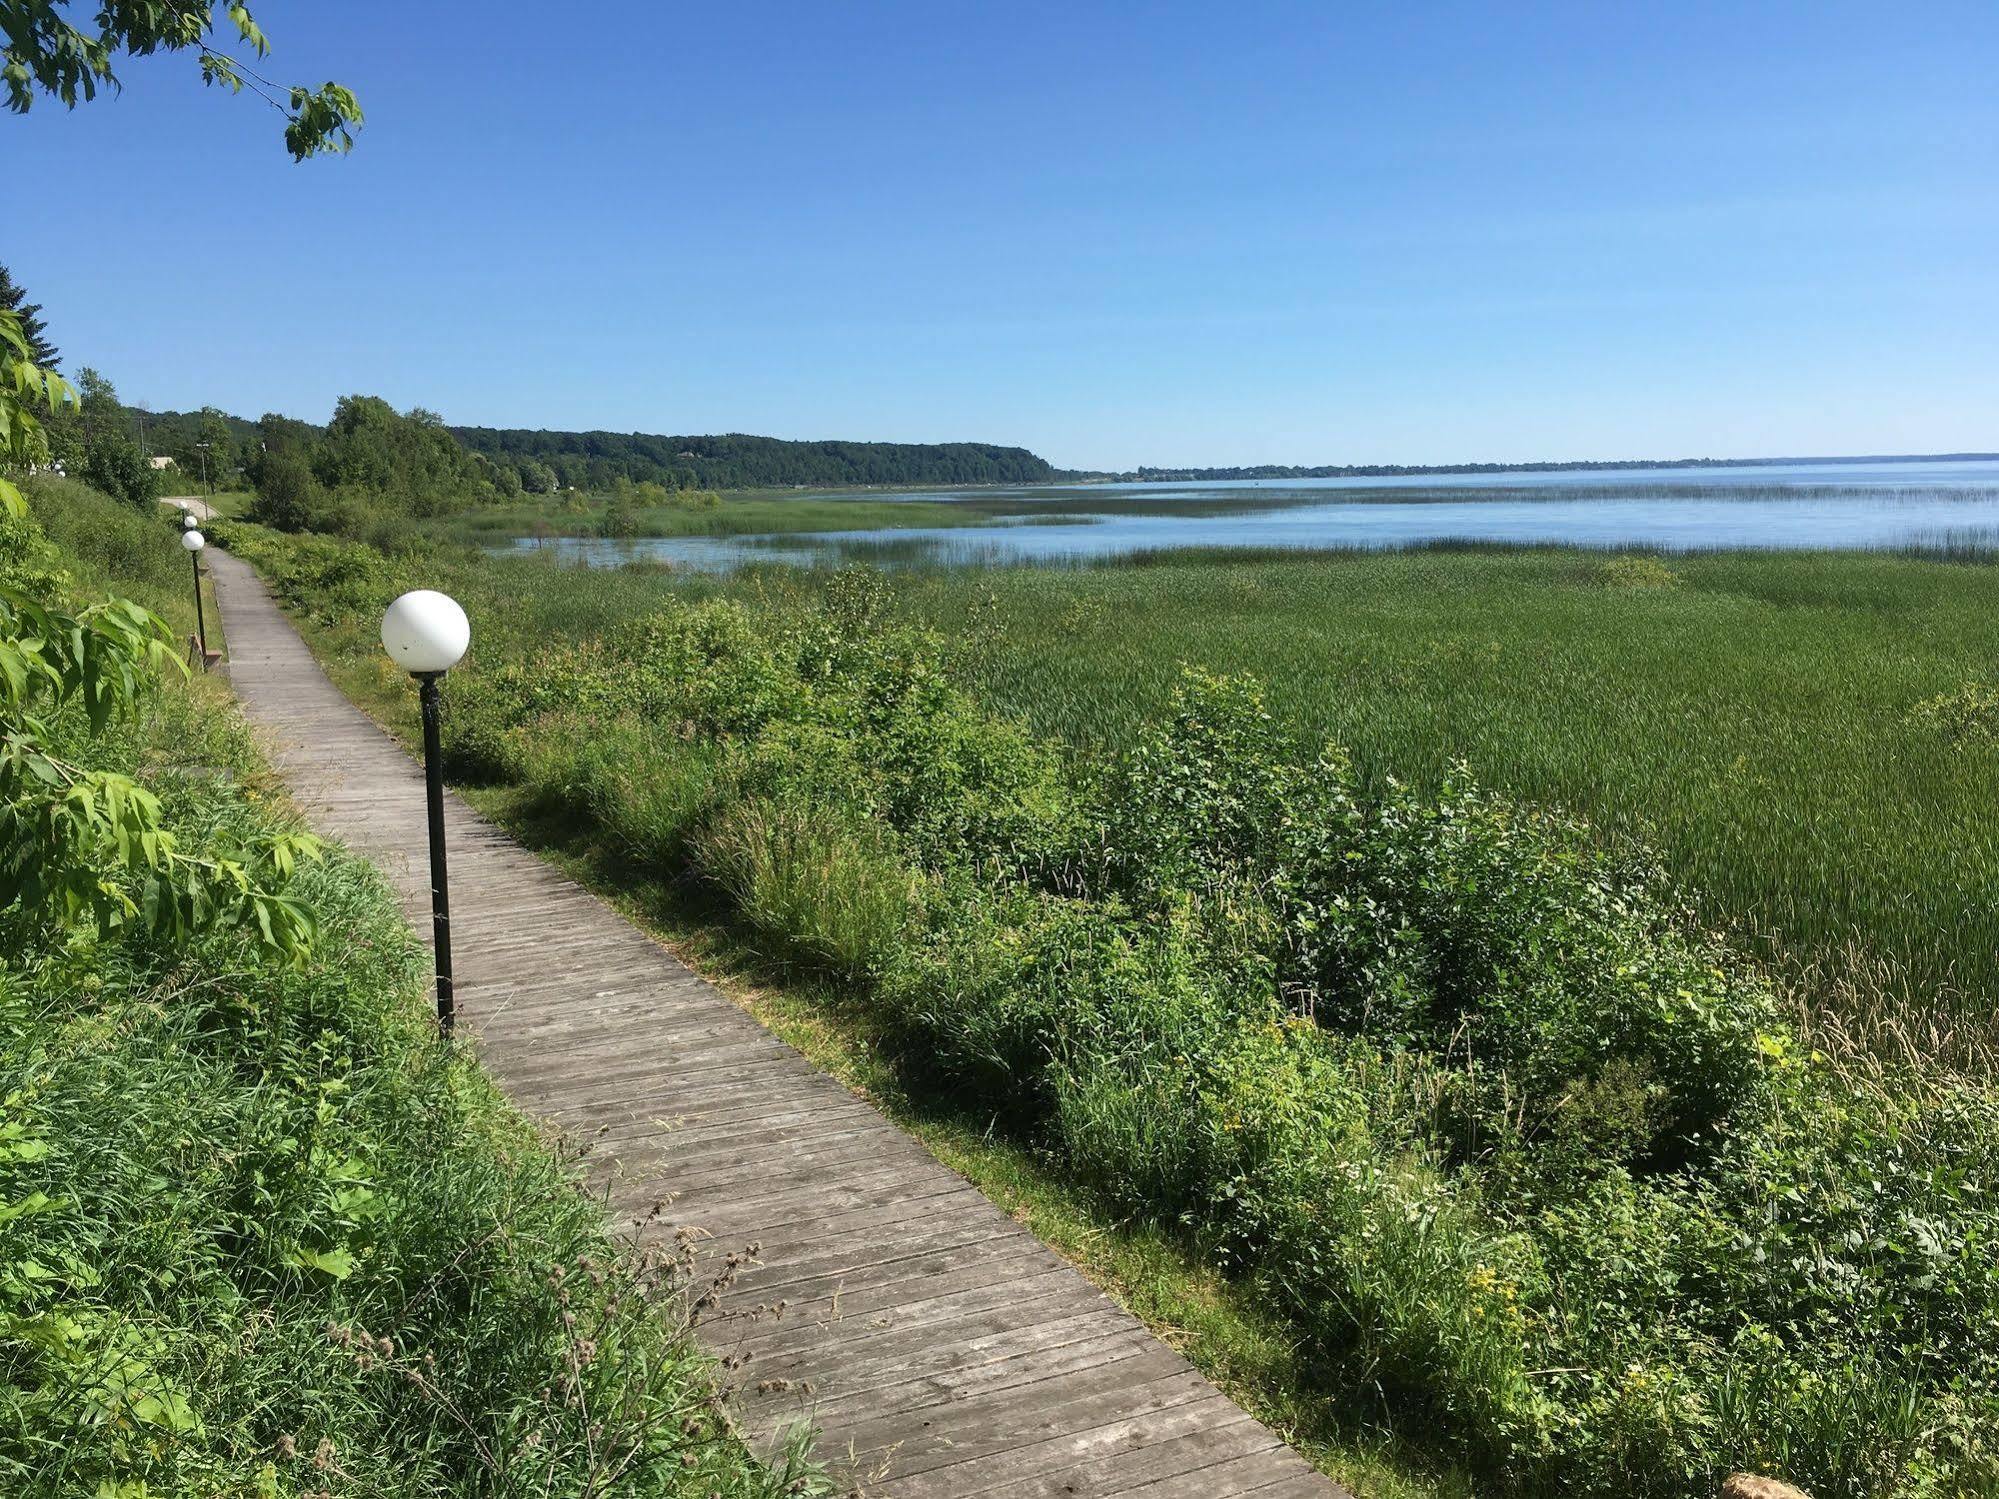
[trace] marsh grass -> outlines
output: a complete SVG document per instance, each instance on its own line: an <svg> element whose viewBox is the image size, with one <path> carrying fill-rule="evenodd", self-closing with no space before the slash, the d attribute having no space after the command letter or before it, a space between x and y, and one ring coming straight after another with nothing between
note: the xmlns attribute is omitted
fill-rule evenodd
<svg viewBox="0 0 1999 1499"><path fill-rule="evenodd" d="M985 523L992 514L975 502L957 504L852 496L797 495L754 491L727 494L714 507L690 508L674 505L637 507L617 522L626 538L652 538L786 533L899 526L949 526ZM502 545L523 537L604 537L611 522L607 500L591 495L569 504L555 500L513 502L470 509L425 525L425 533L441 541L479 545Z"/></svg>
<svg viewBox="0 0 1999 1499"><path fill-rule="evenodd" d="M1271 705L1304 746L1330 738L1349 747L1369 776L1435 784L1461 758L1486 780L1530 799L1583 810L1609 835L1641 836L1658 848L1708 916L1875 1028L1892 1020L1935 1043L1962 1028L1963 1049L1984 1050L1999 986L1999 847L1989 812L1999 794L1999 761L1969 725L1982 720L1970 701L1999 658L1999 575L1988 564L1846 554L1675 556L1667 567L1637 555L1600 561L1582 553L1471 548L1391 555L1246 559L1161 559L1082 572L916 573L899 583L909 613L980 642L967 659L982 694L1089 752L1114 753L1168 698L1182 662L1251 671L1271 684ZM1671 572L1675 587L1602 586L1612 574Z"/></svg>
<svg viewBox="0 0 1999 1499"><path fill-rule="evenodd" d="M1851 501L1875 505L1943 500L1989 500L1999 490L1856 484L1533 483L1310 486L1270 481L1237 487L1192 484L1133 489L1080 485L958 490L918 488L903 492L751 490L726 493L718 506L703 509L674 504L639 507L627 521L630 535L645 537L709 536L975 525L1015 520L1057 524L1099 517L1142 516L1223 517L1330 504L1525 503L1704 500L1814 504ZM609 497L591 494L518 500L465 511L426 528L437 538L489 545L518 536L600 536L606 534Z"/></svg>
<svg viewBox="0 0 1999 1499"><path fill-rule="evenodd" d="M1587 814L1605 837L1647 840L1712 921L1877 1036L1898 1027L1959 1059L1990 1050L1999 982L1999 755L1946 711L1994 679L1999 653L1999 571L1987 560L1830 553L1649 555L1471 544L1398 553L1147 555L1078 568L898 569L892 585L897 616L932 624L957 643L957 671L984 699L1087 757L1114 755L1165 708L1184 665L1251 672L1269 684L1271 707L1303 753L1330 739L1346 746L1369 781L1436 785L1458 759L1496 788ZM655 609L661 598L729 598L776 622L815 605L836 575L775 565L716 576L566 567L547 557L458 562L485 579L474 657L595 635ZM1608 577L1663 571L1680 580L1672 587L1605 586Z"/></svg>

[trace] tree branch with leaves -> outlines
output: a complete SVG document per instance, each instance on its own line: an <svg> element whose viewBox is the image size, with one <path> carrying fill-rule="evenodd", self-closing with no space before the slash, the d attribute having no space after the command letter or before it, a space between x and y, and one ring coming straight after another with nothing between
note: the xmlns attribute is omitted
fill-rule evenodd
<svg viewBox="0 0 1999 1499"><path fill-rule="evenodd" d="M0 515L25 516L25 501L4 470L29 470L47 461L47 450L40 419L42 410L52 414L76 398L73 389L59 376L35 363L32 348L17 312L0 307Z"/></svg>
<svg viewBox="0 0 1999 1499"><path fill-rule="evenodd" d="M0 64L10 110L25 114L39 95L57 99L70 108L95 98L99 88L121 89L113 64L120 57L184 51L195 53L203 83L259 96L285 117L285 143L295 160L349 149L364 116L352 91L333 81L315 87L275 84L229 48L238 45L260 61L271 52L268 39L244 3L217 5L211 0L101 0L85 27L69 20L71 0L0 0L0 36L6 41Z"/></svg>
<svg viewBox="0 0 1999 1499"><path fill-rule="evenodd" d="M139 605L117 599L71 612L0 590L0 935L14 951L82 931L102 937L135 926L162 940L179 942L223 921L248 925L265 951L279 960L300 960L309 950L317 927L313 913L283 890L300 860L318 857L321 845L309 833L281 830L252 844L186 849L165 822L159 797L123 772L82 764L66 749L55 719L67 710L80 715L85 737L98 737L113 721L139 713L151 688L168 672L184 671L167 625Z"/></svg>

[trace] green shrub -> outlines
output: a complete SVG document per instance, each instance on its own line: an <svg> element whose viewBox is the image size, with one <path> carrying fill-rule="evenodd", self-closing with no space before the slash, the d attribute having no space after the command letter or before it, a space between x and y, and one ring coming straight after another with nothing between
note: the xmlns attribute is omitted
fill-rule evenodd
<svg viewBox="0 0 1999 1499"><path fill-rule="evenodd" d="M100 418L100 426L86 441L85 458L80 474L82 481L94 489L142 511L152 506L162 492L161 474L151 466L137 444L125 430Z"/></svg>

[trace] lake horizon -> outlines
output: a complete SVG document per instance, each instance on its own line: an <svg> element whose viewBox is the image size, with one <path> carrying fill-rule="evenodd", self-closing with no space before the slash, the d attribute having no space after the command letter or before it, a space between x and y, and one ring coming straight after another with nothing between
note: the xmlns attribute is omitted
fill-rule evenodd
<svg viewBox="0 0 1999 1499"><path fill-rule="evenodd" d="M1454 543L1678 552L1725 550L1909 550L1963 553L1999 550L1999 460L1901 460L1749 465L1696 469L1604 469L1290 480L1158 481L899 491L802 491L799 498L964 505L980 519L953 526L896 526L723 536L515 538L510 549L547 550L590 567L654 562L695 571L728 571L757 563L989 566L1086 565L1179 550L1331 551L1392 550Z"/></svg>

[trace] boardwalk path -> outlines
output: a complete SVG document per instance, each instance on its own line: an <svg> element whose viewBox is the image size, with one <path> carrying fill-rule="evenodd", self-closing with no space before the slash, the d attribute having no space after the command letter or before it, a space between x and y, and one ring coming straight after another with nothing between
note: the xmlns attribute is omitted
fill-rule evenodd
<svg viewBox="0 0 1999 1499"><path fill-rule="evenodd" d="M762 1258L730 1294L729 1306L786 1302L781 1318L721 1318L701 1330L715 1352L747 1354L738 1414L758 1439L804 1418L821 1428L820 1453L867 1493L914 1498L1104 1495L1337 1499L1341 1492L962 1179L619 916L452 797L447 810L458 1010L484 1061L518 1105L592 1140L600 1179L621 1222L670 1195L665 1222L700 1226L717 1252L759 1241ZM390 738L334 688L246 563L210 551L236 691L309 818L384 869L420 929L428 933L421 771Z"/></svg>

